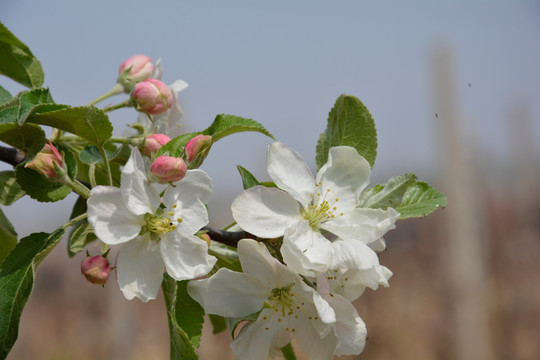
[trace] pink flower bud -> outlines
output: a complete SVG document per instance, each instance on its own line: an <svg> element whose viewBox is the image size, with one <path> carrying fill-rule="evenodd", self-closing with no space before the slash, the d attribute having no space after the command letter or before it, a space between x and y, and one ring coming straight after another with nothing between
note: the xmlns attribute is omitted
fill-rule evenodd
<svg viewBox="0 0 540 360"><path fill-rule="evenodd" d="M197 155L201 154L205 158L212 144L212 137L207 135L197 135L186 143L185 150L187 157L188 162L193 162L197 156Z"/></svg>
<svg viewBox="0 0 540 360"><path fill-rule="evenodd" d="M62 156L53 144L49 141L48 143L44 145L43 149L36 155L34 159L25 164L25 167L28 167L51 179L56 178L57 174L53 164L56 163L60 167L62 167Z"/></svg>
<svg viewBox="0 0 540 360"><path fill-rule="evenodd" d="M161 147L171 140L169 137L163 134L152 134L154 135L147 136L144 143L143 148L142 150L144 155L150 156L152 152L153 153L157 152Z"/></svg>
<svg viewBox="0 0 540 360"><path fill-rule="evenodd" d="M127 76L136 82L141 81L147 79L151 76L154 66L151 62L153 60L149 57L144 55L136 55L124 61L120 66L119 71L119 76Z"/></svg>
<svg viewBox="0 0 540 360"><path fill-rule="evenodd" d="M104 285L107 281L109 276L110 270L110 265L107 259L101 255L94 256L88 257L82 261L81 266L81 272L90 283L95 284Z"/></svg>
<svg viewBox="0 0 540 360"><path fill-rule="evenodd" d="M181 180L185 175L187 171L187 166L183 159L169 156L160 156L155 159L151 166L151 173L158 178L163 182L175 182Z"/></svg>
<svg viewBox="0 0 540 360"><path fill-rule="evenodd" d="M172 106L173 100L173 94L167 85L161 81L156 79L147 79L136 84L131 94L132 100L138 110L149 114L156 115L160 114L168 110Z"/></svg>

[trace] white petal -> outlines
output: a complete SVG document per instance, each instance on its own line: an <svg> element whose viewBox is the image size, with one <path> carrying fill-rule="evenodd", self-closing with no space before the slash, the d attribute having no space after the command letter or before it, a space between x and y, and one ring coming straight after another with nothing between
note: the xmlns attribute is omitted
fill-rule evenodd
<svg viewBox="0 0 540 360"><path fill-rule="evenodd" d="M182 203L179 203L178 207L175 209L176 218L181 217L183 221L178 225L178 229L186 233L193 234L200 230L203 226L207 225L209 221L208 216L207 210L203 203L199 200L196 200L196 202L189 204L183 204L187 207L182 207Z"/></svg>
<svg viewBox="0 0 540 360"><path fill-rule="evenodd" d="M310 360L327 360L332 359L334 351L337 345L337 339L332 332L326 336L321 338L318 331L313 326L312 322L300 316L295 322L295 327L297 327L297 331L295 333L295 338L301 351L307 354Z"/></svg>
<svg viewBox="0 0 540 360"><path fill-rule="evenodd" d="M187 88L188 86L188 85L184 80L178 79L180 80L176 80L173 84L172 83L169 87L174 94L177 95L178 93L179 92Z"/></svg>
<svg viewBox="0 0 540 360"><path fill-rule="evenodd" d="M113 245L122 243L132 239L138 235L144 223L143 216L139 216L134 214L128 210L123 201L121 191L119 188L107 186L96 186L91 191L91 195L87 202L88 208L88 220L94 230L94 232L100 240L109 245Z"/></svg>
<svg viewBox="0 0 540 360"><path fill-rule="evenodd" d="M170 109L162 114L153 116L153 120L154 124L155 132L160 133L166 134L171 138L175 136L179 131L179 121L183 114L182 110L178 102L177 95L178 97L178 92L186 88L188 84L182 80L177 80L171 85L169 87L173 94L173 103Z"/></svg>
<svg viewBox="0 0 540 360"><path fill-rule="evenodd" d="M249 274L260 280L269 290L286 287L292 283L300 280L295 273L292 272L271 255L264 244L251 239L241 239L238 244L238 254L240 258L242 269L245 273Z"/></svg>
<svg viewBox="0 0 540 360"><path fill-rule="evenodd" d="M191 297L201 304L207 313L228 317L242 317L259 311L263 306L265 301L271 294L259 280L248 274L235 272L225 268L221 268L213 275L209 279L191 281L188 285L187 290Z"/></svg>
<svg viewBox="0 0 540 360"><path fill-rule="evenodd" d="M184 178L177 182L167 189L163 200L166 205L179 201L183 203L193 203L198 199L204 204L209 202L212 192L212 183L211 179L206 172L198 169L195 170L188 170Z"/></svg>
<svg viewBox="0 0 540 360"><path fill-rule="evenodd" d="M311 200L310 196L315 190L315 180L309 168L304 160L297 152L281 143L276 142L269 145L267 155L267 171L269 175L278 187L286 191L298 201L306 208Z"/></svg>
<svg viewBox="0 0 540 360"><path fill-rule="evenodd" d="M379 260L377 254L364 243L360 241L352 240L346 240L338 239L332 242L332 259L329 265L330 269L351 268L365 270L379 265Z"/></svg>
<svg viewBox="0 0 540 360"><path fill-rule="evenodd" d="M271 349L274 345L274 342L277 334L281 329L281 327L277 325L276 321L263 321L262 317L270 315L268 310L263 310L259 316L258 320L247 324L243 327L235 340L231 344L231 348L237 359L248 360L267 360ZM274 318L270 316L269 320Z"/></svg>
<svg viewBox="0 0 540 360"><path fill-rule="evenodd" d="M371 166L354 148L347 146L338 146L330 149L327 163L320 169L317 175L317 183L322 182L322 192L326 192L326 189L330 189L349 188L356 196L356 200L369 183L371 172Z"/></svg>
<svg viewBox="0 0 540 360"><path fill-rule="evenodd" d="M311 229L307 220L298 223L296 227L289 229L285 235L281 249L284 261L291 269L305 275L310 275L312 270L324 272L326 271L331 260L332 252L331 242L320 233Z"/></svg>
<svg viewBox="0 0 540 360"><path fill-rule="evenodd" d="M359 316L356 310L350 301L339 295L330 293L326 279L319 274L317 283L320 294L325 299L335 312L337 321L334 328L334 332L339 341L335 354L339 356L344 355L356 355L361 353L364 348L367 336L367 332L365 324Z"/></svg>
<svg viewBox="0 0 540 360"><path fill-rule="evenodd" d="M141 215L148 213L153 213L158 207L161 201L158 192L149 183L146 176L144 161L138 149L135 147L132 151L129 159L122 170L121 181L122 196L126 205L134 214Z"/></svg>
<svg viewBox="0 0 540 360"><path fill-rule="evenodd" d="M368 246L375 251L378 252L384 251L386 248L386 243L384 238L381 238L369 243Z"/></svg>
<svg viewBox="0 0 540 360"><path fill-rule="evenodd" d="M342 216L337 216L322 223L320 227L330 232L343 239L350 239L362 241L367 244L377 240L383 236L387 232L395 228L395 223L399 217L399 213L390 207L386 210L379 209L357 208L345 214Z"/></svg>
<svg viewBox="0 0 540 360"><path fill-rule="evenodd" d="M183 233L177 229L170 232L162 236L160 242L160 247L161 255L165 264L167 272L171 277L177 280L188 280L208 274L218 259L208 254L208 246L205 241L193 235Z"/></svg>
<svg viewBox="0 0 540 360"><path fill-rule="evenodd" d="M297 201L285 192L276 188L267 188L263 186L256 186L245 191L234 200L231 206L233 216L237 223L246 231L264 238L271 238L283 236L285 229L292 226L303 219L300 213L300 209Z"/></svg>
<svg viewBox="0 0 540 360"><path fill-rule="evenodd" d="M141 236L123 245L119 252L117 259L117 277L120 288L126 298L130 300L136 297L145 302L156 298L163 279L163 271L164 265L159 250L158 244L150 240L148 236Z"/></svg>

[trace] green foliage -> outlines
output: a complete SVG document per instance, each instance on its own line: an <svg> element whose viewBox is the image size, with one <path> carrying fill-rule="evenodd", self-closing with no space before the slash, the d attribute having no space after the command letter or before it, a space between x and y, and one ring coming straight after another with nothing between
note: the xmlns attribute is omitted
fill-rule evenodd
<svg viewBox="0 0 540 360"><path fill-rule="evenodd" d="M102 110L92 106L86 107L72 107L64 108L59 110L36 114L32 114L27 120L27 122L49 126L74 134L98 146L102 144L112 136L113 127L106 113Z"/></svg>
<svg viewBox="0 0 540 360"><path fill-rule="evenodd" d="M272 134L265 129L261 124L254 120L248 119L233 115L219 114L208 128L202 131L183 134L176 137L163 146L158 152L156 156L167 155L178 157L182 155L185 144L195 136L200 134L212 136L212 141L215 142L227 136L235 133L251 131L258 132L266 135L275 140Z"/></svg>
<svg viewBox="0 0 540 360"><path fill-rule="evenodd" d="M208 316L212 325L213 329L212 333L215 334L221 333L223 331L227 329L227 324L225 318L218 315L213 314L209 314Z"/></svg>
<svg viewBox="0 0 540 360"><path fill-rule="evenodd" d="M0 264L10 252L17 244L17 234L11 223L9 221L5 216L2 210L0 208Z"/></svg>
<svg viewBox="0 0 540 360"><path fill-rule="evenodd" d="M376 185L365 191L361 194L358 207L376 208L385 209L389 207L397 207L402 201L403 196L405 192L410 186L416 182L417 177L413 174L404 174L404 175L393 177L385 185Z"/></svg>
<svg viewBox="0 0 540 360"><path fill-rule="evenodd" d="M64 234L64 229L59 229L50 234L44 233L34 233L22 239L4 260L0 267L0 317L3 321L0 321L0 359L5 359L18 336L18 326L23 309L32 291L34 283L35 272L38 265L43 259L57 244Z"/></svg>
<svg viewBox="0 0 540 360"><path fill-rule="evenodd" d="M0 73L27 87L38 87L42 85L44 80L44 74L39 60L35 57L27 46L16 37L0 22Z"/></svg>
<svg viewBox="0 0 540 360"><path fill-rule="evenodd" d="M38 126L31 124L25 124L21 126L16 123L0 123L0 140L26 153L29 158L33 158L43 147L46 141L45 132Z"/></svg>
<svg viewBox="0 0 540 360"><path fill-rule="evenodd" d="M34 170L29 168L25 168L24 163L18 165L16 168L15 173L17 181L23 191L32 198L41 202L53 202L61 200L71 193L72 189L59 183L51 181L46 178ZM71 178L74 178L77 171L76 166L76 162L72 153L62 146L58 145L57 147L60 152L64 155L63 158L68 168L68 173Z"/></svg>
<svg viewBox="0 0 540 360"><path fill-rule="evenodd" d="M248 189L250 188L261 184L255 177L253 174L243 167L239 165L238 164L237 168L239 172L242 179L243 187L244 189Z"/></svg>
<svg viewBox="0 0 540 360"><path fill-rule="evenodd" d="M234 340L235 336L235 331L239 324L244 321L256 321L262 309L261 310L243 317L226 317L225 320L231 336Z"/></svg>
<svg viewBox="0 0 540 360"><path fill-rule="evenodd" d="M424 182L417 181L416 175L410 173L391 178L385 185L376 185L365 191L361 194L358 207L385 209L392 207L400 213L400 219L426 216L441 207L446 206L447 201L444 195Z"/></svg>
<svg viewBox="0 0 540 360"><path fill-rule="evenodd" d="M26 92L22 92L19 97L19 107L17 117L17 121L19 125L23 125L31 114L43 113L62 109L68 107L68 105L55 104L50 92L47 88L38 88Z"/></svg>
<svg viewBox="0 0 540 360"><path fill-rule="evenodd" d="M103 158L100 151L98 147L90 145L81 150L79 157L80 161L84 163L89 165L96 164L100 164L104 163ZM110 161L118 155L122 149L122 147L120 147L114 150L116 151L110 151L106 149L105 150L106 155L109 160Z"/></svg>
<svg viewBox="0 0 540 360"><path fill-rule="evenodd" d="M21 189L16 180L14 171L2 171L0 174L0 205L8 206L10 205L20 198L25 195L24 191Z"/></svg>
<svg viewBox="0 0 540 360"><path fill-rule="evenodd" d="M82 221L75 225L69 235L68 242L68 256L71 257L75 256L78 253L83 250L86 245L98 239L97 238L94 233L92 228L88 221Z"/></svg>
<svg viewBox="0 0 540 360"><path fill-rule="evenodd" d="M199 357L194 349L199 346L202 331L202 325L204 321L204 311L200 305L189 296L186 289L188 281L176 281L165 273L162 287L167 310L170 339L170 360L195 360Z"/></svg>
<svg viewBox="0 0 540 360"><path fill-rule="evenodd" d="M431 187L426 182L417 182L408 188L403 197L401 204L396 209L400 214L400 219L425 216L433 212L439 208L447 205L447 198L442 193Z"/></svg>
<svg viewBox="0 0 540 360"><path fill-rule="evenodd" d="M356 97L349 95L341 95L336 101L334 106L329 114L327 127L325 131L321 134L316 147L316 164L318 169L327 162L329 150L332 147L343 145L354 147L373 167L377 153L377 135L374 120L365 105Z"/></svg>
<svg viewBox="0 0 540 360"><path fill-rule="evenodd" d="M12 96L4 87L0 86L0 106L1 106L8 103L12 100L13 97Z"/></svg>

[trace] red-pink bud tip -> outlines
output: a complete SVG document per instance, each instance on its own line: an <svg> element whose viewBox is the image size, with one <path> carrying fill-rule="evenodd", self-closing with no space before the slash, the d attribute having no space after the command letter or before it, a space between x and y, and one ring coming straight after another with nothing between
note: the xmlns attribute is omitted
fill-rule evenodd
<svg viewBox="0 0 540 360"><path fill-rule="evenodd" d="M152 134L154 135L147 136L144 143L143 148L142 150L145 155L149 156L153 153L157 152L161 147L171 140L169 137L163 134Z"/></svg>
<svg viewBox="0 0 540 360"><path fill-rule="evenodd" d="M155 176L162 182L175 182L181 180L186 174L187 170L187 166L183 159L169 156L160 156L155 159L151 166L151 173Z"/></svg>
<svg viewBox="0 0 540 360"><path fill-rule="evenodd" d="M121 63L119 70L119 74L128 76L136 82L141 81L147 79L151 76L154 66L151 62L153 60L149 57L144 55L136 55ZM127 71L127 75L123 73Z"/></svg>
<svg viewBox="0 0 540 360"><path fill-rule="evenodd" d="M173 94L167 85L161 81L156 79L147 79L136 84L131 94L131 98L137 109L149 114L156 115L163 113L171 107L173 103Z"/></svg>
<svg viewBox="0 0 540 360"><path fill-rule="evenodd" d="M193 162L197 156L197 155L201 154L205 156L204 152L208 152L212 144L212 137L208 135L198 135L188 141L185 147L185 150L188 162Z"/></svg>
<svg viewBox="0 0 540 360"><path fill-rule="evenodd" d="M34 159L25 164L25 167L28 167L51 179L55 178L57 174L54 168L54 162L60 167L62 166L62 156L54 145L49 141L43 148L34 158Z"/></svg>
<svg viewBox="0 0 540 360"><path fill-rule="evenodd" d="M90 283L95 284L104 285L107 281L109 276L110 270L110 265L107 259L101 255L95 255L97 256L88 257L81 262L81 272Z"/></svg>

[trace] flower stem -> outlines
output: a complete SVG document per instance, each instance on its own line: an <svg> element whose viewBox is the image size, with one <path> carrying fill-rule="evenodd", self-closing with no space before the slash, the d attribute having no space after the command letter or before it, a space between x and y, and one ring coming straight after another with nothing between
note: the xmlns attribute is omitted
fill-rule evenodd
<svg viewBox="0 0 540 360"><path fill-rule="evenodd" d="M286 347L281 348L281 351L285 360L296 360L296 358L293 347L292 347L291 343L290 343L285 346Z"/></svg>
<svg viewBox="0 0 540 360"><path fill-rule="evenodd" d="M109 185L113 186L113 183L111 171L108 157L103 146L103 145L98 146L98 147L101 154L104 162Z"/></svg>
<svg viewBox="0 0 540 360"><path fill-rule="evenodd" d="M87 104L87 106L91 106L111 96L124 92L124 90L123 86L117 83L110 91L94 100Z"/></svg>
<svg viewBox="0 0 540 360"><path fill-rule="evenodd" d="M102 109L105 113L118 109L125 107L131 107L132 105L131 101L132 100L128 99L116 105L114 105L108 106Z"/></svg>
<svg viewBox="0 0 540 360"><path fill-rule="evenodd" d="M81 221L87 218L87 213L84 213L72 219L68 222L63 225L62 228L64 229L68 228L68 227L73 225L80 221Z"/></svg>

